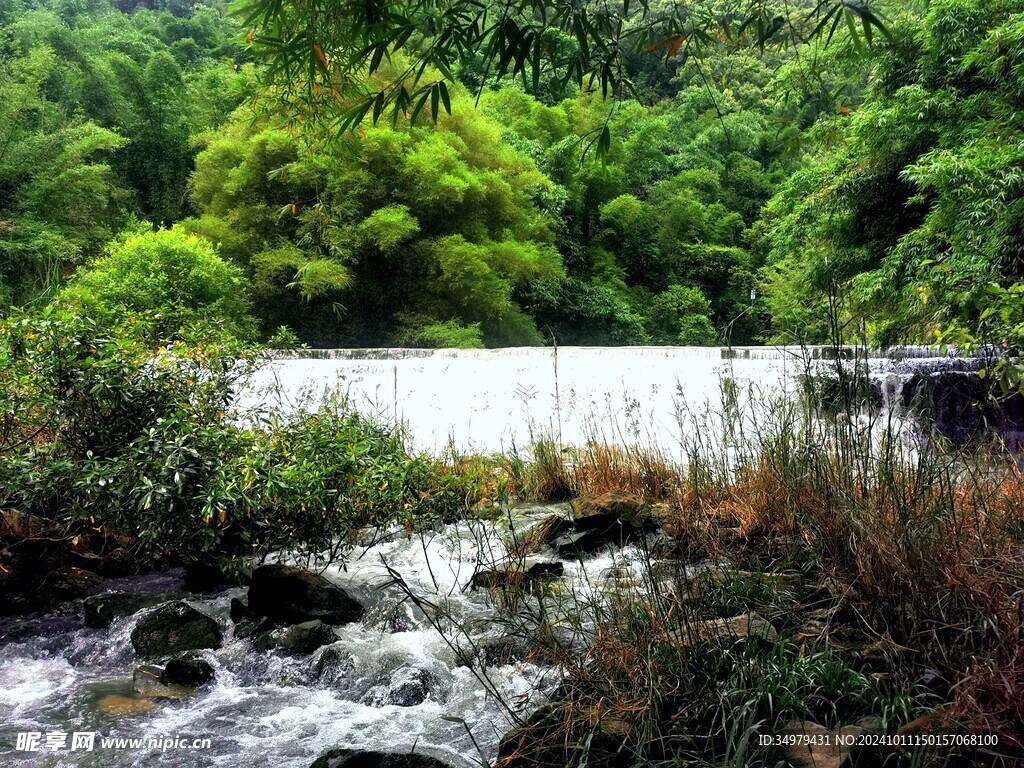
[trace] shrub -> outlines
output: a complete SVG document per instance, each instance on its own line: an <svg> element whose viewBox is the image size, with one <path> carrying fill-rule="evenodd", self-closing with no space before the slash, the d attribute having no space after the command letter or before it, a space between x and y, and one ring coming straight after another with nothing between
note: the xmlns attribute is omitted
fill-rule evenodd
<svg viewBox="0 0 1024 768"><path fill-rule="evenodd" d="M94 316L116 315L123 311L159 313L163 318L162 333L172 334L180 328L204 321L219 321L234 333L243 337L251 334L252 322L248 312L241 270L220 258L209 240L174 229L130 232L110 244L104 257L78 271L63 294L65 298L75 300Z"/></svg>

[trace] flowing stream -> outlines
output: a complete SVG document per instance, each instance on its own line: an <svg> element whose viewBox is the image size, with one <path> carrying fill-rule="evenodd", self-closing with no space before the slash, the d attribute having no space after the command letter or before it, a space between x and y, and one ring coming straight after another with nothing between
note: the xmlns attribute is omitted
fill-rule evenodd
<svg viewBox="0 0 1024 768"><path fill-rule="evenodd" d="M182 598L218 620L226 632L222 649L201 652L217 671L215 680L181 701L158 701L152 711L134 711L153 705L132 695L132 673L139 665L129 639L141 613L115 621L109 629L85 629L77 612L31 628L0 627L15 636L2 647L0 671L0 752L3 764L42 766L264 766L305 768L324 751L337 747L429 754L453 766L479 765L481 755L491 760L511 721L506 705L528 713L558 684L557 668L512 659L489 667L473 663L458 649L483 648L503 640L493 594L467 588L474 571L501 561L500 524L458 523L425 538L396 532L369 546L357 548L346 568L330 567L324 574L359 600L367 610L361 621L336 628L338 641L304 657L255 650L249 640L236 639L227 613L231 596L244 596L245 589L229 589L209 596L185 593L180 572L130 578L107 584L112 589L152 593L168 600ZM598 596L609 579L642 578L629 570L641 560L628 548L566 565L559 589ZM76 732L97 732L94 751L14 752L16 732ZM102 737L184 740L210 738L209 750L101 748ZM400 574L411 592L444 607L444 634L406 599L406 592L393 583L384 562ZM514 526L522 531L560 509L549 505L514 510Z"/></svg>
<svg viewBox="0 0 1024 768"><path fill-rule="evenodd" d="M467 587L475 571L499 561L508 525L476 523L451 524L427 539L396 533L357 549L345 568L331 566L324 575L350 591L367 609L363 620L337 628L337 641L305 657L257 651L248 640L235 638L228 615L230 598L244 596L244 588L203 595L185 593L181 573L171 572L111 582L106 588L149 593L166 600L182 597L218 620L226 632L222 649L202 653L217 671L214 681L181 701L138 702L131 676L138 665L129 638L140 614L116 620L108 629L83 628L80 604L54 616L0 623L0 751L3 764L42 766L263 766L304 768L327 749L341 747L429 754L453 766L472 766L492 757L511 722L508 707L528 712L559 684L557 668L511 658L483 667L452 646L500 644L503 632L493 596ZM447 446L484 451L508 450L543 435L573 445L595 437L619 444L638 441L672 452L686 429L686 410L720 404L726 380L752 393L794 393L800 376L835 365L825 350L684 348L530 349L479 351L331 350L271 361L240 393L244 406L282 412L317 402L331 392L344 393L357 410L387 421L404 421L417 448L436 452ZM970 376L975 361L934 356L927 350L907 350L897 358L870 358L871 381L884 405L905 401L907 385L941 375ZM629 548L566 565L558 589L598 600L610 581L639 583L636 552ZM17 732L76 732L97 733L94 751L13 752ZM103 737L155 739L210 739L209 750L101 747ZM411 603L386 566L403 578L409 591L444 607L444 633ZM509 521L520 533L552 513L552 507L518 508Z"/></svg>
<svg viewBox="0 0 1024 768"><path fill-rule="evenodd" d="M416 449L436 453L450 446L462 451L499 452L526 446L538 438L550 438L563 445L580 445L592 439L620 445L637 442L660 447L667 455L681 457L680 443L701 425L692 415L722 406L725 385L758 400L796 395L804 376L835 375L837 350L827 347L633 347L611 348L563 347L480 350L313 350L272 360L250 382L241 398L246 407L286 413L300 407L312 408L328 394L344 394L355 409L387 423L404 423ZM861 361L883 407L903 406L916 395L922 379L939 375L970 376L980 366L980 358L963 358L926 347L908 347L866 356L863 349L839 348L839 356Z"/></svg>

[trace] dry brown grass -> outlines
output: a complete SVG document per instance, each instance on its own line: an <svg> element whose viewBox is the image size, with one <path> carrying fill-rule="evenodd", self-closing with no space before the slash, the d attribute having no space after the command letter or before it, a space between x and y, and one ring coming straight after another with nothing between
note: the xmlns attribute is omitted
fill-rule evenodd
<svg viewBox="0 0 1024 768"><path fill-rule="evenodd" d="M660 502L676 498L685 486L681 468L675 465L657 448L634 445L627 447L613 446L606 443L592 441L579 448L558 450L552 443L538 444L535 450L535 485L533 489L537 499L544 501L562 501L585 495L594 495L616 490L627 491L649 502Z"/></svg>

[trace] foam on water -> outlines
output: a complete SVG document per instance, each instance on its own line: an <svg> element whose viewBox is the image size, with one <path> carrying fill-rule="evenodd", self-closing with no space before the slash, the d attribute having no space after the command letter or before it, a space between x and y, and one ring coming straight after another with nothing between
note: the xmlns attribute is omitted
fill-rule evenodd
<svg viewBox="0 0 1024 768"><path fill-rule="evenodd" d="M119 620L106 630L80 629L6 645L0 670L0 750L7 764L41 766L235 766L304 768L327 749L340 746L402 752L413 749L442 758L452 766L479 765L478 746L489 759L511 722L506 705L531 710L558 684L558 669L524 661L492 666L468 665L459 650L465 640L479 646L502 635L494 596L466 588L475 570L500 564L502 530L493 524L458 523L422 537L391 532L352 559L345 568L333 565L324 575L352 592L368 610L362 621L337 628L338 640L309 656L292 657L254 650L248 640L235 639L227 614L232 596L244 596L244 590L234 589L211 596L188 595L189 602L220 621L226 630L223 648L202 654L216 668L216 680L184 701L163 703L154 711L130 717L103 709L107 696L131 696L131 674L139 663L130 646L130 634L141 614ZM213 748L202 751L98 750L92 753L10 753L17 731L59 732L88 731L124 738L211 738ZM609 579L618 578L639 558L628 548L567 566L563 589L597 594ZM396 685L424 674L429 680L427 699L410 707L388 703L387 695ZM443 636L420 610L413 609L387 567L400 574L410 592L444 608ZM565 507L540 506L515 512L516 529L523 530ZM181 596L180 584L168 584L168 598Z"/></svg>

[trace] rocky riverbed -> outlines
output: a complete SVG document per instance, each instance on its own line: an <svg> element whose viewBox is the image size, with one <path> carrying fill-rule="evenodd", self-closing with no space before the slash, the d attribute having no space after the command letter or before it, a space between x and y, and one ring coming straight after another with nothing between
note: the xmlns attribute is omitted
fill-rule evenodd
<svg viewBox="0 0 1024 768"><path fill-rule="evenodd" d="M145 575L82 579L83 598L70 596L43 613L4 618L0 627L4 663L0 671L0 747L6 764L52 766L208 765L309 766L322 755L329 765L349 765L355 750L422 755L422 761L395 763L381 757L369 765L469 766L493 758L516 716L526 717L558 686L558 667L540 660L529 660L530 646L510 638L497 610L505 586L530 582L551 584L552 594L599 595L609 584L643 580L639 545L652 530L625 505L569 511L568 505L519 507L503 522L458 522L430 534L410 536L401 531L369 532L346 565L315 572L297 564L265 564L252 570L247 585L225 586L195 567ZM507 543L512 538L543 535L536 557L508 562ZM168 749L102 747L102 738L170 740ZM69 749L73 732L96 733L93 751ZM40 733L40 751L17 751L17 733ZM69 733L67 749L46 749L48 734ZM181 746L205 739L210 743L200 751Z"/></svg>

